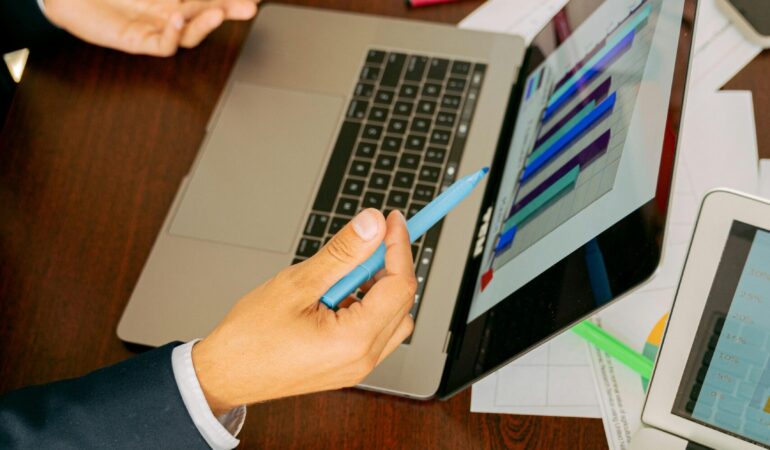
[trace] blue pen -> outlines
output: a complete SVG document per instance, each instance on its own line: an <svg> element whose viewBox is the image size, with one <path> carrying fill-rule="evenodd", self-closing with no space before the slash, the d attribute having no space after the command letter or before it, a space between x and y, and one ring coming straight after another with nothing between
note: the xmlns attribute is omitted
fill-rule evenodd
<svg viewBox="0 0 770 450"><path fill-rule="evenodd" d="M458 180L411 218L407 222L407 228L412 243L418 239L434 225L442 219L456 206L469 195L490 169L486 167L477 172ZM331 287L321 298L321 302L329 308L334 309L361 285L371 278L384 267L385 253L385 247L382 243L374 254Z"/></svg>

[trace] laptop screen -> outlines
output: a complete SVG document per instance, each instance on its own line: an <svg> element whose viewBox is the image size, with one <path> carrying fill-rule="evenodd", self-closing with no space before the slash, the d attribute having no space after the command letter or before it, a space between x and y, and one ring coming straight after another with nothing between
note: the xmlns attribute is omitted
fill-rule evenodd
<svg viewBox="0 0 770 450"><path fill-rule="evenodd" d="M732 226L714 279L676 397L672 413L758 444L770 445L770 232L735 220Z"/></svg>
<svg viewBox="0 0 770 450"><path fill-rule="evenodd" d="M571 0L533 40L513 91L511 105L488 180L476 233L478 240L469 255L453 322L447 363L439 394L445 397L545 341L652 276L660 260L690 52L696 0Z"/></svg>

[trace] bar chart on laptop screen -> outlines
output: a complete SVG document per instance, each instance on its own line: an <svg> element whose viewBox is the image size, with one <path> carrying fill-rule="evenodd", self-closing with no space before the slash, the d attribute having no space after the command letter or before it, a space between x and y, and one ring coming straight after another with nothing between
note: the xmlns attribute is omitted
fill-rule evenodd
<svg viewBox="0 0 770 450"><path fill-rule="evenodd" d="M544 89L542 113L513 193L509 198L508 214L498 230L493 253L487 262L479 287L483 291L492 279L495 271L612 189L623 151L627 131L652 41L654 27L652 2L642 2L633 8L630 14L609 32L572 66L562 73L546 68L534 71L525 85L525 102L540 89Z"/></svg>

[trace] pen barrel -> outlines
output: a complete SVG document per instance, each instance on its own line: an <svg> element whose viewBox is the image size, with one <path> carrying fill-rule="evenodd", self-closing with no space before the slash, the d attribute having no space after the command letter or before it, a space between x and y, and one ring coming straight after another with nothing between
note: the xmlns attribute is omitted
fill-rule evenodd
<svg viewBox="0 0 770 450"><path fill-rule="evenodd" d="M423 235L433 226L447 215L459 202L472 192L478 181L473 178L466 178L448 188L435 199L433 201L430 209L425 208L416 213L412 218L407 221L407 226L412 244Z"/></svg>

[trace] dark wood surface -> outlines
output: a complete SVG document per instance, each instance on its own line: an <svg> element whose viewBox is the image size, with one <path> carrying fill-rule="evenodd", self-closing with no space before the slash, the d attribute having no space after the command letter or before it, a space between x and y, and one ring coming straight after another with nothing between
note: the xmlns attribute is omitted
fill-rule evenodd
<svg viewBox="0 0 770 450"><path fill-rule="evenodd" d="M135 57L67 40L50 49L33 53L0 136L0 393L26 385L77 376L132 356L136 350L123 344L115 335L116 325L181 180L188 171L203 137L203 130L248 29L248 24L229 24L214 33L200 48L166 59ZM426 448L601 449L607 447L600 420L480 414L469 413L469 390L447 401L419 402L354 390L347 390L276 401L251 407L241 438L243 448ZM399 1L310 0L293 2L331 8L455 23L480 4L479 0L410 11ZM770 117L769 55L764 54L729 85L733 88L754 88L758 124L767 124ZM770 129L759 125L760 147L764 155L770 154Z"/></svg>

